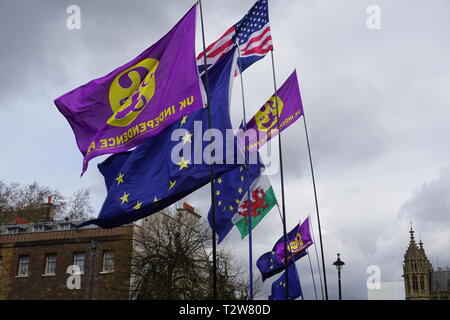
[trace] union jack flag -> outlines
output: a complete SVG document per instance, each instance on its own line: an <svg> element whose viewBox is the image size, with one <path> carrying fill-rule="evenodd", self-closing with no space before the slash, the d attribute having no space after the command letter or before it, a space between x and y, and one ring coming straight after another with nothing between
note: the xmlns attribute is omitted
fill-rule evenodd
<svg viewBox="0 0 450 320"><path fill-rule="evenodd" d="M230 28L216 41L207 47L206 52L207 64L208 68L219 60L225 54L232 49L236 43L239 47L239 56L237 64L241 72L257 61L261 59L271 50L273 50L268 11L268 0L258 0L243 18L237 23ZM204 55L202 51L197 57L197 63L201 72L204 70Z"/></svg>

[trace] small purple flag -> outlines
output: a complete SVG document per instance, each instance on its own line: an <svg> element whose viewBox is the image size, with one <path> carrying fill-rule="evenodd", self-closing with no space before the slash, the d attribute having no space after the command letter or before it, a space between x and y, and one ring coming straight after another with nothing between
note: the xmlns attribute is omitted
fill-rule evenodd
<svg viewBox="0 0 450 320"><path fill-rule="evenodd" d="M78 147L84 157L82 174L86 171L90 159L105 154L119 153L131 149L149 137L154 136L183 116L203 107L200 84L195 55L196 5L180 20L170 32L136 58L105 76L94 80L55 99L55 103L60 112L64 115L73 129Z"/></svg>
<svg viewBox="0 0 450 320"><path fill-rule="evenodd" d="M245 139L247 136L249 145L248 146L249 151L254 151L259 149L274 136L278 133L277 112L277 103L279 112L280 130L282 131L293 123L303 115L303 109L296 71L294 71L280 88L276 92L258 111L255 115L247 124L247 131L244 133L242 125L237 135L240 145L244 150Z"/></svg>
<svg viewBox="0 0 450 320"><path fill-rule="evenodd" d="M303 251L307 248L313 243L310 231L310 227L309 216L303 223L296 226L288 235L288 253L287 258L288 262L291 262L293 257L295 261L302 255ZM274 249L276 258L279 262L284 263L285 258L284 241L283 236L282 238L283 240L275 245Z"/></svg>
<svg viewBox="0 0 450 320"><path fill-rule="evenodd" d="M309 216L304 222L295 226L287 235L287 262L285 263L284 236L282 236L273 247L272 251L266 253L259 257L256 264L261 273L263 281L268 278L284 270L286 266L291 264L307 254L308 254L306 250L313 242L310 231L310 227Z"/></svg>

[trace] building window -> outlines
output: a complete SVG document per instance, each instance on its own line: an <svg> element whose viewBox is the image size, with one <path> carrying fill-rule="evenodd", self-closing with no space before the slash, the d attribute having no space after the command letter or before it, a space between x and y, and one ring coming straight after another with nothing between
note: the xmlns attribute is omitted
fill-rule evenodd
<svg viewBox="0 0 450 320"><path fill-rule="evenodd" d="M59 226L59 230L70 230L71 228L70 229L70 224L60 224Z"/></svg>
<svg viewBox="0 0 450 320"><path fill-rule="evenodd" d="M42 232L47 231L52 229L50 227L43 224L38 224L33 226L33 231L36 232Z"/></svg>
<svg viewBox="0 0 450 320"><path fill-rule="evenodd" d="M103 253L103 272L114 272L115 266L115 258L114 251L106 250Z"/></svg>
<svg viewBox="0 0 450 320"><path fill-rule="evenodd" d="M418 285L417 276L413 276L413 290L416 291L418 290Z"/></svg>
<svg viewBox="0 0 450 320"><path fill-rule="evenodd" d="M424 276L422 276L424 275L420 276L420 287L423 292L424 288Z"/></svg>
<svg viewBox="0 0 450 320"><path fill-rule="evenodd" d="M24 255L19 257L19 261L18 276L21 277L27 277L29 272L29 266L30 258L28 255Z"/></svg>
<svg viewBox="0 0 450 320"><path fill-rule="evenodd" d="M75 225L71 223L62 223L58 225L58 229L61 230L72 230L76 228L76 225Z"/></svg>
<svg viewBox="0 0 450 320"><path fill-rule="evenodd" d="M13 228L8 228L8 233L11 234L17 234L21 233L25 231L23 228L15 227L11 227Z"/></svg>
<svg viewBox="0 0 450 320"><path fill-rule="evenodd" d="M55 275L56 273L56 254L47 254L46 256L45 275Z"/></svg>
<svg viewBox="0 0 450 320"><path fill-rule="evenodd" d="M85 253L83 252L75 252L74 255L74 259L73 264L79 267L81 273L84 273L85 259Z"/></svg>

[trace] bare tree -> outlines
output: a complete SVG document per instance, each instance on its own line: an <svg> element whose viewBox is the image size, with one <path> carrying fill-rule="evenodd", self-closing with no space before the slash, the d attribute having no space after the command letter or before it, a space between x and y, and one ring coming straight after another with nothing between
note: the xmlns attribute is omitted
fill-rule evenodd
<svg viewBox="0 0 450 320"><path fill-rule="evenodd" d="M212 299L212 274L211 251L209 247L211 232L206 220L170 213L167 209L144 220L135 234L135 246L133 254L132 275L132 299ZM243 280L245 274L240 265L234 261L230 252L226 250L218 250L218 291L219 299L247 299L245 288L246 284Z"/></svg>
<svg viewBox="0 0 450 320"><path fill-rule="evenodd" d="M80 189L75 191L72 196L67 202L64 210L62 210L57 214L56 219L60 220L65 219L73 221L79 221L88 219L92 215L94 211L90 203L90 194L88 190L84 189Z"/></svg>
<svg viewBox="0 0 450 320"><path fill-rule="evenodd" d="M219 299L233 299L246 300L250 297L249 286L249 274L247 270L248 266L244 266L242 262L237 259L232 253L232 249L229 247L225 247L221 246L218 251L217 258L218 291L218 295ZM253 287L253 294L254 298L262 298L262 283L260 275L255 276L254 272Z"/></svg>
<svg viewBox="0 0 450 320"><path fill-rule="evenodd" d="M84 190L76 191L72 197L68 200L58 191L40 185L36 182L30 184L22 185L15 183L8 184L0 180L0 224L11 223L14 218L19 218L31 221L42 221L53 218L58 219L63 219L67 217L70 219L81 220L87 218L92 212L92 208L89 203L89 192ZM46 203L49 195L52 199L51 204Z"/></svg>

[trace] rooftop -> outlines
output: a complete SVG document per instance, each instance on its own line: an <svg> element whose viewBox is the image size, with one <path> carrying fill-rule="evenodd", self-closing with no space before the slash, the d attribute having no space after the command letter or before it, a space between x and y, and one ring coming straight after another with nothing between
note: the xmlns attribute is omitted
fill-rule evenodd
<svg viewBox="0 0 450 320"><path fill-rule="evenodd" d="M436 268L433 268L433 272L431 272L430 279L431 291L434 292L439 292L446 291L450 289L450 268L448 267L440 267Z"/></svg>
<svg viewBox="0 0 450 320"><path fill-rule="evenodd" d="M63 220L61 221L38 222L34 223L20 223L0 226L0 235L9 234L29 233L46 232L58 231L67 230L73 230L77 228L75 227L83 221L69 221ZM99 228L95 225L91 225L80 228L83 229L88 229Z"/></svg>

